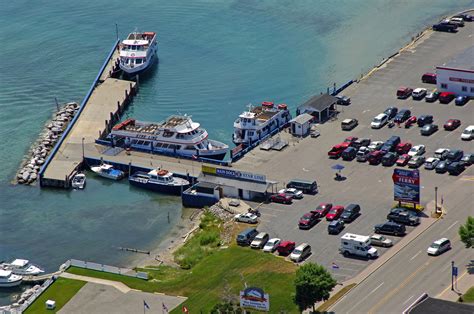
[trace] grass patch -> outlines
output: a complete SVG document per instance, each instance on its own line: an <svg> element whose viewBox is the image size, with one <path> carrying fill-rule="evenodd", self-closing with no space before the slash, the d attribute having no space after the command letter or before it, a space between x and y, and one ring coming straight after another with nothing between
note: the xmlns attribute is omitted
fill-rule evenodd
<svg viewBox="0 0 474 314"><path fill-rule="evenodd" d="M70 279L60 277L52 284L26 309L25 314L48 313L56 313L87 283L83 281ZM45 302L48 300L52 300L56 301L56 306L55 310L46 310Z"/></svg>
<svg viewBox="0 0 474 314"><path fill-rule="evenodd" d="M351 289L357 285L354 283L343 288L335 294L329 298L326 302L319 306L316 311L319 312L323 313L325 312L336 302Z"/></svg>
<svg viewBox="0 0 474 314"><path fill-rule="evenodd" d="M474 287L471 287L462 297L462 302L470 303L474 303Z"/></svg>
<svg viewBox="0 0 474 314"><path fill-rule="evenodd" d="M171 295L181 295L189 298L184 304L193 312L201 311L207 314L226 294L236 298L244 285L260 287L270 294L271 312L278 312L282 310L288 313L299 313L297 308L292 299L293 285L297 266L279 257L243 247L233 246L226 249L217 250L212 254L207 256L190 270L176 269L168 266L140 269L149 273L150 277L149 281L91 270L70 267L67 271L75 274L118 281L123 283L131 288L151 292L159 292ZM172 313L181 313L181 306L175 309Z"/></svg>
<svg viewBox="0 0 474 314"><path fill-rule="evenodd" d="M184 269L190 269L198 263L204 258L212 253L216 248L220 246L220 234L222 221L210 212L206 211L201 218L201 222L199 226L199 231L182 246L174 252L175 261Z"/></svg>

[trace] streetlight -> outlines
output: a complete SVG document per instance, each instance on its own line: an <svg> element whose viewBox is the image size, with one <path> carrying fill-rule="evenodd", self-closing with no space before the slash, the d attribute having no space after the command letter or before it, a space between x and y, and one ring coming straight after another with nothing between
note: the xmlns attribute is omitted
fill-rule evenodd
<svg viewBox="0 0 474 314"><path fill-rule="evenodd" d="M439 212L438 211L437 200L437 194L438 188L436 185L435 190L435 213Z"/></svg>

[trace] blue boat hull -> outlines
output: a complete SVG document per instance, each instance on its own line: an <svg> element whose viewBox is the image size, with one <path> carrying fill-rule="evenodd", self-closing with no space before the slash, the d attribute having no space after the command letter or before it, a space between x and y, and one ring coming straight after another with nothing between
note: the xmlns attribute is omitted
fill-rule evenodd
<svg viewBox="0 0 474 314"><path fill-rule="evenodd" d="M189 185L179 186L175 186L159 184L148 183L138 182L134 180L129 180L129 183L134 186L165 194L176 195L178 196L189 187Z"/></svg>

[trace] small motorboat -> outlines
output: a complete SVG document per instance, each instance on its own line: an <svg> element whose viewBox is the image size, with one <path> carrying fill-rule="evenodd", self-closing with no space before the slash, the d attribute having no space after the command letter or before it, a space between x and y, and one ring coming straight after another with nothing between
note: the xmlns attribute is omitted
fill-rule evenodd
<svg viewBox="0 0 474 314"><path fill-rule="evenodd" d="M16 259L10 263L4 263L1 265L4 270L8 270L12 271L13 274L18 275L25 275L29 276L30 275L35 276L45 272L45 271L38 266L31 264L29 260L23 259Z"/></svg>
<svg viewBox="0 0 474 314"><path fill-rule="evenodd" d="M86 184L86 178L85 174L81 173L79 173L74 176L71 184L73 189L84 189L84 188Z"/></svg>
<svg viewBox="0 0 474 314"><path fill-rule="evenodd" d="M137 172L130 176L129 179L130 184L136 186L159 192L164 193L175 195L181 195L182 191L186 190L190 185L189 181L179 177L175 177L173 173L163 169L158 169L147 172Z"/></svg>
<svg viewBox="0 0 474 314"><path fill-rule="evenodd" d="M6 270L0 269L0 288L4 288L15 287L21 284L23 277L19 275L13 274L14 273L10 270Z"/></svg>
<svg viewBox="0 0 474 314"><path fill-rule="evenodd" d="M90 168L91 170L100 176L110 179L115 180L119 180L123 178L124 176L124 172L120 170L116 169L114 169L112 165L104 163L99 166L94 166Z"/></svg>

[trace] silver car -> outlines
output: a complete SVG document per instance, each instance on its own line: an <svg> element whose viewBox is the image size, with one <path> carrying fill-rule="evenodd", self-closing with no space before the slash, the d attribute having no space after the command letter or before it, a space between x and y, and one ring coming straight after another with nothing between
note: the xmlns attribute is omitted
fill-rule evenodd
<svg viewBox="0 0 474 314"><path fill-rule="evenodd" d="M370 237L371 243L371 244L375 246L388 247L392 246L393 244L392 240L389 239L382 235L378 234L375 234Z"/></svg>

